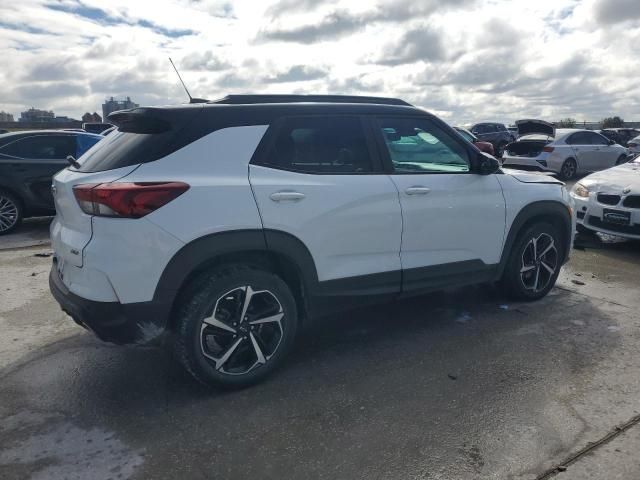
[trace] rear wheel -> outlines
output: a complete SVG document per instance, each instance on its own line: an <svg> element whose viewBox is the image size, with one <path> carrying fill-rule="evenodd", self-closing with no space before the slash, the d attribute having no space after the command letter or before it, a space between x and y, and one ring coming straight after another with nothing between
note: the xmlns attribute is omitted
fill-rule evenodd
<svg viewBox="0 0 640 480"><path fill-rule="evenodd" d="M246 266L229 266L206 273L195 279L182 297L177 316L177 331L175 349L178 359L195 378L204 384L225 388L240 388L256 383L264 378L280 365L293 344L296 332L297 318L296 304L290 290L284 281L274 274Z"/></svg>
<svg viewBox="0 0 640 480"><path fill-rule="evenodd" d="M554 285L559 274L564 253L561 238L554 226L548 223L539 223L533 225L521 234L515 243L506 266L502 281L507 291L513 298L521 300L536 300L545 296Z"/></svg>
<svg viewBox="0 0 640 480"><path fill-rule="evenodd" d="M563 164L561 168L560 175L563 180L569 180L573 179L576 175L577 171L577 164L574 158L568 158Z"/></svg>
<svg viewBox="0 0 640 480"><path fill-rule="evenodd" d="M0 190L0 235L8 234L17 228L23 220L23 210L21 202L13 195L7 192Z"/></svg>

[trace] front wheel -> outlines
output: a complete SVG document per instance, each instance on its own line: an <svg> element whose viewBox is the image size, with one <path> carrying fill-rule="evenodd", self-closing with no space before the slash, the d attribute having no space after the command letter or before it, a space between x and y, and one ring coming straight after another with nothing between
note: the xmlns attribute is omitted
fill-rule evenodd
<svg viewBox="0 0 640 480"><path fill-rule="evenodd" d="M175 345L175 351L179 361L196 379L205 384L225 388L241 388L262 380L280 364L293 345L297 324L297 313L295 301L289 288L284 281L272 273L247 266L228 266L202 274L194 280L181 297L176 319L177 323Z"/></svg>
<svg viewBox="0 0 640 480"><path fill-rule="evenodd" d="M512 297L519 300L536 300L545 296L555 284L564 258L563 245L559 234L553 225L546 223L539 223L531 226L519 236L512 249L503 277L502 282L508 293Z"/></svg>
<svg viewBox="0 0 640 480"><path fill-rule="evenodd" d="M11 194L0 189L0 235L8 234L17 228L23 220L23 211L21 202Z"/></svg>

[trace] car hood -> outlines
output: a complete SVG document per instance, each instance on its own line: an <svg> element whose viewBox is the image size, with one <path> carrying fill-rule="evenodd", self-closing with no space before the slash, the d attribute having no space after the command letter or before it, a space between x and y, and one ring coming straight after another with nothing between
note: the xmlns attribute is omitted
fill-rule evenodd
<svg viewBox="0 0 640 480"><path fill-rule="evenodd" d="M533 134L541 134L546 135L551 137L555 136L555 127L550 123L546 122L542 120L532 119L523 119L515 122L516 126L518 130L518 135L521 136Z"/></svg>
<svg viewBox="0 0 640 480"><path fill-rule="evenodd" d="M597 191L605 191L613 193L635 193L640 194L640 163L633 162L618 166L592 174L578 181L587 187L595 187ZM625 192L626 188L630 190Z"/></svg>
<svg viewBox="0 0 640 480"><path fill-rule="evenodd" d="M531 183L554 184L564 185L564 183L557 179L553 177L551 173L533 172L527 172L505 168L502 168L503 173L511 176L517 180L523 183Z"/></svg>

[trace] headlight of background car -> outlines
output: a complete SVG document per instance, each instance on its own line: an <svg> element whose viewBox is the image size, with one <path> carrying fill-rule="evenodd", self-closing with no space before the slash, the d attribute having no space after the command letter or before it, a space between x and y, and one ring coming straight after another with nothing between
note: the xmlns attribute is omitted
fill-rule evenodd
<svg viewBox="0 0 640 480"><path fill-rule="evenodd" d="M588 198L589 194L589 189L580 183L576 183L574 186L573 191L575 195L579 197Z"/></svg>

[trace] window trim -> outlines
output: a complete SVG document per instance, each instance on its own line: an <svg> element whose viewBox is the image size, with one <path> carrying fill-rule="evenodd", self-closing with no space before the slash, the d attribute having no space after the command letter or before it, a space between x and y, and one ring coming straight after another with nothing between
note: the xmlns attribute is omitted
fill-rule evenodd
<svg viewBox="0 0 640 480"><path fill-rule="evenodd" d="M252 157L249 164L277 170L284 171L306 175L332 176L347 175L364 176L369 175L378 175L386 173L372 134L368 126L365 116L356 114L309 114L305 115L286 115L278 118L273 122L269 126ZM268 163L267 159L278 137L284 128L287 121L298 119L308 119L310 118L352 118L358 120L362 128L365 138L365 143L371 162L372 170L365 172L324 172L304 171L293 168L288 168Z"/></svg>
<svg viewBox="0 0 640 480"><path fill-rule="evenodd" d="M12 160L30 162L39 161L54 162L66 164L67 163L66 158L48 158L36 157L38 158L17 156L4 153L2 153L2 150L17 143L29 140L34 138L41 137L51 138L52 137L59 137L72 138L75 147L74 152L77 152L77 135L62 132L49 134L35 133L24 135L17 138L0 146L0 156Z"/></svg>
<svg viewBox="0 0 640 480"><path fill-rule="evenodd" d="M390 175L440 175L444 174L457 175L476 174L475 159L480 152L476 147L465 140L450 126L435 117L431 117L422 115L418 116L404 115L372 115L369 119L370 123L370 127L374 132L380 157L382 159L386 173ZM385 139L383 137L381 127L379 122L383 118L390 118L402 120L413 120L431 122L436 126L449 133L453 132L450 136L452 140L459 144L468 154L468 160L469 170L456 172L436 171L422 171L400 172L395 170Z"/></svg>

